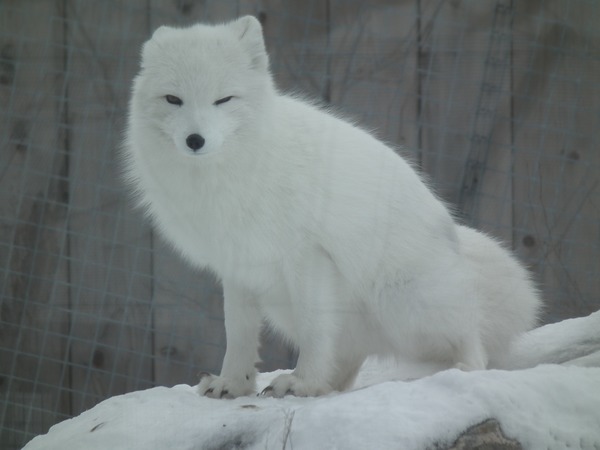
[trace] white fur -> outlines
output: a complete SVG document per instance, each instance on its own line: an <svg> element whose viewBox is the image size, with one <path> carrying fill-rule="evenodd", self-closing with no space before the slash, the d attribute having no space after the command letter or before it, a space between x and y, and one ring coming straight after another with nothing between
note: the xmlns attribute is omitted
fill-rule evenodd
<svg viewBox="0 0 600 450"><path fill-rule="evenodd" d="M217 26L197 25L186 29L160 28L143 49L142 68L134 83L125 151L127 174L157 228L194 266L211 268L223 280L227 349L220 377L204 375L199 386L201 394L216 397L234 397L254 392L259 330L263 319L300 351L295 372L276 378L265 393L279 397L289 393L309 397L348 387L367 355L389 355L435 361L467 369L484 369L507 349L514 337L533 326L540 301L527 273L512 256L489 237L454 222L446 207L436 198L406 161L364 130L306 102L277 92L270 76L260 23L251 16ZM186 136L197 133L205 138L205 146L193 153L186 145ZM179 97L184 103L179 107L164 100L167 94ZM215 106L214 101L233 95L231 100Z"/></svg>

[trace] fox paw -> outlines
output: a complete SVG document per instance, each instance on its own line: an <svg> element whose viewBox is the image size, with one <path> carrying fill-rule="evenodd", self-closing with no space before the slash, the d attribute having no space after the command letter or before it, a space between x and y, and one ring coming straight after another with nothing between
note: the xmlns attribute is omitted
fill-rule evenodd
<svg viewBox="0 0 600 450"><path fill-rule="evenodd" d="M200 382L197 388L199 395L211 398L224 398L231 399L252 394L255 390L254 382L249 376L240 378L232 378L217 376L204 372L200 374Z"/></svg>
<svg viewBox="0 0 600 450"><path fill-rule="evenodd" d="M270 385L265 388L261 393L261 396L281 398L287 395L292 395L302 397L310 397L324 395L333 391L333 389L327 384L320 384L308 381L292 373L280 375L273 380Z"/></svg>

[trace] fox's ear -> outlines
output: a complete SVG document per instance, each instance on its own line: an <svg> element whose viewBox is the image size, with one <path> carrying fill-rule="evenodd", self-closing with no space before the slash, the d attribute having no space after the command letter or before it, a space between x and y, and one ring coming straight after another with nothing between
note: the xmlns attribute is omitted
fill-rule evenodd
<svg viewBox="0 0 600 450"><path fill-rule="evenodd" d="M163 26L158 27L154 32L151 39L154 40L160 40L163 35L173 30L173 28L168 26L163 25Z"/></svg>
<svg viewBox="0 0 600 450"><path fill-rule="evenodd" d="M173 30L172 27L165 26L161 26L156 29L149 40L145 42L142 48L142 55L141 66L143 67L145 66L145 62L147 58L148 53L152 51L152 49L157 48L158 43L164 35Z"/></svg>
<svg viewBox="0 0 600 450"><path fill-rule="evenodd" d="M249 15L240 18L230 24L230 25L251 57L254 68L258 69L267 70L268 68L268 57L265 47L261 23L254 17Z"/></svg>

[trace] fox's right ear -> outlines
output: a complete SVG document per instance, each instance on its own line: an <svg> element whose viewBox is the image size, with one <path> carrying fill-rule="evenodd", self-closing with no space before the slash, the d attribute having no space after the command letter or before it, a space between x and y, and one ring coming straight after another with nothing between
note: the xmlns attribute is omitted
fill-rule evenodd
<svg viewBox="0 0 600 450"><path fill-rule="evenodd" d="M258 19L253 16L248 15L240 18L230 24L236 34L246 50L250 54L254 68L258 69L267 70L268 68L268 57L265 46L263 35L262 27Z"/></svg>
<svg viewBox="0 0 600 450"><path fill-rule="evenodd" d="M163 35L173 30L173 28L168 26L163 25L163 26L158 27L154 32L152 36L151 40L160 40Z"/></svg>
<svg viewBox="0 0 600 450"><path fill-rule="evenodd" d="M152 51L152 49L156 48L162 37L172 31L173 29L172 27L164 26L160 26L155 30L150 39L143 44L142 49L141 56L142 54L141 63L142 68L145 66L145 62L147 58L148 53Z"/></svg>

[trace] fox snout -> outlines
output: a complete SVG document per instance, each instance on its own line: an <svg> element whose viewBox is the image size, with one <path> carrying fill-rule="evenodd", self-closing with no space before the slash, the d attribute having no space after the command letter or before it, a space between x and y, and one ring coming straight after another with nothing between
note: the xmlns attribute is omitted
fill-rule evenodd
<svg viewBox="0 0 600 450"><path fill-rule="evenodd" d="M186 140L186 144L188 148L192 150L194 153L201 149L204 145L205 143L205 139L200 135L196 133L187 136Z"/></svg>

